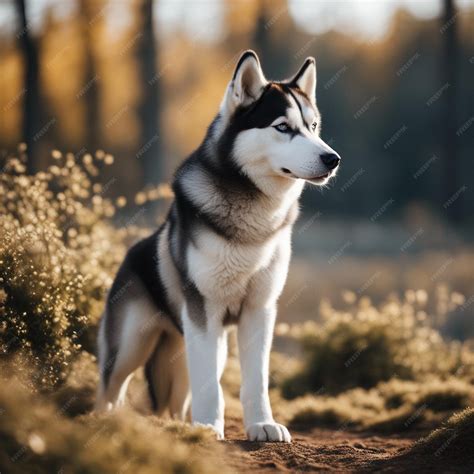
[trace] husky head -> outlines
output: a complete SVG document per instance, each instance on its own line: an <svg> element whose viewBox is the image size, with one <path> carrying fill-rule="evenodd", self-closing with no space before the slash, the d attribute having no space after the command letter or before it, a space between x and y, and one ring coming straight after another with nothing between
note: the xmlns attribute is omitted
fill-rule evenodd
<svg viewBox="0 0 474 474"><path fill-rule="evenodd" d="M266 80L255 52L246 50L239 60L222 102L219 116L221 137L231 147L230 154L241 170L256 182L262 182L272 178L278 182L287 181L304 180L317 185L323 185L336 173L340 160L339 155L320 138L320 115L315 102L316 70L314 58L307 58L298 72L290 80L275 82Z"/></svg>

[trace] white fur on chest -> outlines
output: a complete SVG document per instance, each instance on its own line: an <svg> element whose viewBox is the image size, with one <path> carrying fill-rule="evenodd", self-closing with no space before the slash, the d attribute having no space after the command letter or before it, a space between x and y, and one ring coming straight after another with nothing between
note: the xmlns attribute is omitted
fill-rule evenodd
<svg viewBox="0 0 474 474"><path fill-rule="evenodd" d="M249 281L256 272L268 266L274 256L277 246L281 244L282 239L288 239L288 232L277 232L273 237L263 244L254 245L230 243L223 238L210 231L203 230L197 239L197 247L191 245L188 249L187 259L189 273L201 293L208 299L227 304L240 303L248 288Z"/></svg>

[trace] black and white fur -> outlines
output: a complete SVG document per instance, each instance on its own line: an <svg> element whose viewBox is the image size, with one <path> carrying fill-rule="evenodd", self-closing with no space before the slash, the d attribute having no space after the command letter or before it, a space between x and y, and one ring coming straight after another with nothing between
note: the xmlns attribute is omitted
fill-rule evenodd
<svg viewBox="0 0 474 474"><path fill-rule="evenodd" d="M265 79L256 54L248 50L240 58L217 115L200 146L177 170L173 183L175 198L166 220L159 230L130 249L113 283L100 327L98 343L101 378L97 403L97 409L110 409L123 404L128 382L136 368L144 365L153 407L159 414L168 409L172 416L185 419L192 398L192 421L213 427L220 439L224 437L224 402L220 381L227 355L227 332L229 325L237 325L239 353L242 377L241 400L243 405L245 429L250 440L291 442L287 428L274 421L268 395L269 358L278 300L286 279L291 250L291 230L298 213L298 199L306 181L319 185L325 184L336 172L340 158L319 136L320 118L315 101L316 71L314 59L309 57L295 76L286 82L272 82Z"/></svg>

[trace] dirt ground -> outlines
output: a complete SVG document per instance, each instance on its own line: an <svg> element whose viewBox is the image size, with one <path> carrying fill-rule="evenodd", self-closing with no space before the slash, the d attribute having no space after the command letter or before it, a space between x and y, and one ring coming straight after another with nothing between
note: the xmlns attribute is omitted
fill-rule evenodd
<svg viewBox="0 0 474 474"><path fill-rule="evenodd" d="M293 442L290 444L241 441L245 438L240 419L234 418L226 420L226 447L229 455L226 461L230 468L237 472L254 473L289 472L293 473L306 472L414 472L473 473L474 466L468 466L432 455L426 456L415 455L407 451L422 433L412 433L402 436L388 436L371 433L359 433L342 430L315 429L305 432L292 430Z"/></svg>

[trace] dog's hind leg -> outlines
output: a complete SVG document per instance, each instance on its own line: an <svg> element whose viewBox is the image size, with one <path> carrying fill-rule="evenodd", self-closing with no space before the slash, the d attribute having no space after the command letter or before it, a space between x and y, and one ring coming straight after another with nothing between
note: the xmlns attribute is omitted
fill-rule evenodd
<svg viewBox="0 0 474 474"><path fill-rule="evenodd" d="M172 374L172 383L170 396L169 409L171 417L182 420L185 419L190 407L191 399L190 385L186 360L186 355L184 342L184 338L181 336L179 338L175 338L172 349L173 355L171 359L170 358Z"/></svg>
<svg viewBox="0 0 474 474"><path fill-rule="evenodd" d="M135 370L146 363L156 345L161 330L157 322L157 317L146 302L134 301L129 301L114 314L107 313L100 329L99 341L105 342L105 350L101 349L100 359L101 373L101 381L96 406L97 410L106 410L123 405L128 384ZM107 318L119 318L114 323L115 334L107 338L105 333L109 326Z"/></svg>
<svg viewBox="0 0 474 474"><path fill-rule="evenodd" d="M147 363L145 368L145 372L153 411L160 415L168 408L172 418L184 420L190 405L190 392L183 336L175 331L170 330L163 333L153 353Z"/></svg>

